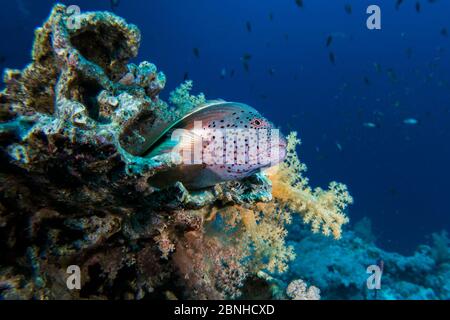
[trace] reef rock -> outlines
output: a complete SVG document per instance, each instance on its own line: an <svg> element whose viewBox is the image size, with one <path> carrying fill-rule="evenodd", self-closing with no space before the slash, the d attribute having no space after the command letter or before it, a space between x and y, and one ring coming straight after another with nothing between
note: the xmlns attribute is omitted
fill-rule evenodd
<svg viewBox="0 0 450 320"><path fill-rule="evenodd" d="M301 228L299 224L295 224L288 240L298 253L298 257L292 265L289 271L283 275L284 287L290 281L299 277L321 288L321 299L407 300L424 300L432 299L449 300L450 276L450 242L445 232L431 236L433 240L432 245L420 245L412 255L406 256L398 253L385 251L367 237L360 237L361 235L349 229L338 243L319 235L314 235L308 230ZM372 273L366 270L371 265L379 265L382 271L379 289L369 289L367 282Z"/></svg>
<svg viewBox="0 0 450 320"><path fill-rule="evenodd" d="M110 13L104 12L87 12L74 17L69 15L65 6L56 5L44 25L36 30L31 63L23 70L6 70L3 77L6 87L0 95L0 296L9 299L119 298L132 299L159 297L221 298L238 296L237 288L242 285L245 275L239 267L239 252L216 238L205 236L204 222L213 206L238 205L271 200L271 184L263 175L257 174L243 181L223 183L197 192L190 192L179 182L161 191L148 185L149 176L177 164L170 156L140 158L148 131L173 117L174 111L157 96L165 84L165 77L152 63L128 64L128 60L137 55L141 35L137 27ZM76 264L81 270L81 290L67 290L67 268ZM192 263L205 273L193 283L185 278L193 272L178 264ZM228 275L220 272L224 264L228 265ZM214 273L216 278L205 283Z"/></svg>

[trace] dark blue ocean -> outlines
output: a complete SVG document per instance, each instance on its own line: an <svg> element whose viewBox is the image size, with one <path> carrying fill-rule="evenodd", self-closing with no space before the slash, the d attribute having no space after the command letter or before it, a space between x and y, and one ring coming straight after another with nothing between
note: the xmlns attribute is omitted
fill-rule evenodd
<svg viewBox="0 0 450 320"><path fill-rule="evenodd" d="M286 133L297 130L303 142L299 150L302 161L308 165L311 185L326 187L329 181L335 180L347 184L355 200L349 211L350 221L355 222L366 216L372 220L378 246L408 254L419 244L428 242L430 233L450 228L450 33L450 1L404 1L396 8L396 0L334 0L304 0L302 7L294 0L120 0L114 8L115 12L140 28L142 35L141 49L136 61L149 60L166 74L168 80L162 99L185 78L193 79L195 92L204 92L208 99L219 98L247 103L260 111ZM0 68L22 68L29 62L34 28L42 24L55 2L44 0L2 1L0 13ZM78 5L82 11L112 9L110 0L69 0L61 3ZM381 7L381 30L368 30L366 26L366 9L371 3ZM247 69L241 59L247 55Z"/></svg>

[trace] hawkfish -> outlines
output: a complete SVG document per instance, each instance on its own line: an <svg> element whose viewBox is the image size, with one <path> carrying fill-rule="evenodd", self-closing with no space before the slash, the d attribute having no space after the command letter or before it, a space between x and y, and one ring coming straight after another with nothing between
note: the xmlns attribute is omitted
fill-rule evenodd
<svg viewBox="0 0 450 320"><path fill-rule="evenodd" d="M286 139L274 126L255 109L245 104L236 102L227 102L223 100L214 100L201 105L167 126L159 135L154 137L143 156L151 158L169 153L178 155L184 160L174 167L160 172L150 178L149 183L153 186L161 188L179 181L188 189L202 189L222 182L243 179L263 169L283 161L286 155Z"/></svg>

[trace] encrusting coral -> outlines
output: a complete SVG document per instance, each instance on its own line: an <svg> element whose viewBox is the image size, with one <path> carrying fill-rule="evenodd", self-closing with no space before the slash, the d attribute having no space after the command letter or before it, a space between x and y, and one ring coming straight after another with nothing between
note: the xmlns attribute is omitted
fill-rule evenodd
<svg viewBox="0 0 450 320"><path fill-rule="evenodd" d="M176 165L176 160L170 155L147 157L141 156L148 146L149 132L188 111L206 99L203 95L194 96L189 93L193 83L187 81L171 94L169 103L164 102L158 95L165 85L166 78L152 63L129 64L128 60L137 55L141 35L137 27L108 12L89 12L80 14L74 27L65 6L57 4L42 28L36 30L31 63L23 70L6 70L4 74L5 89L0 94L0 287L0 297L8 299L75 299L84 298L131 299L154 298L202 298L273 297L261 272L283 273L295 256L292 248L285 244L286 227L292 220L292 213L299 212L312 229L340 238L342 225L348 221L343 212L351 199L344 185L332 183L328 191L310 189L302 174L305 168L299 161L295 152L297 140L295 134L290 134L287 161L266 173L260 172L240 181L230 181L197 191L189 191L180 181L161 189L152 187L148 181L153 175ZM81 290L67 290L67 268L72 264L81 268Z"/></svg>
<svg viewBox="0 0 450 320"><path fill-rule="evenodd" d="M317 287L313 286L311 286L308 288L306 283L302 280L301 279L297 279L297 280L292 281L288 286L286 290L286 294L291 298L294 300L320 300L320 291Z"/></svg>

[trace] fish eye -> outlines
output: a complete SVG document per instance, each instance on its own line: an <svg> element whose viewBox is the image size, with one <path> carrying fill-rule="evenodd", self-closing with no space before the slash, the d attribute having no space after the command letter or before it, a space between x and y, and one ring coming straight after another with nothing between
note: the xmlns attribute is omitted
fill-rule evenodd
<svg viewBox="0 0 450 320"><path fill-rule="evenodd" d="M258 128L259 128L265 125L265 121L262 121L264 120L257 118L253 118L255 119L251 120L250 124L255 127Z"/></svg>

